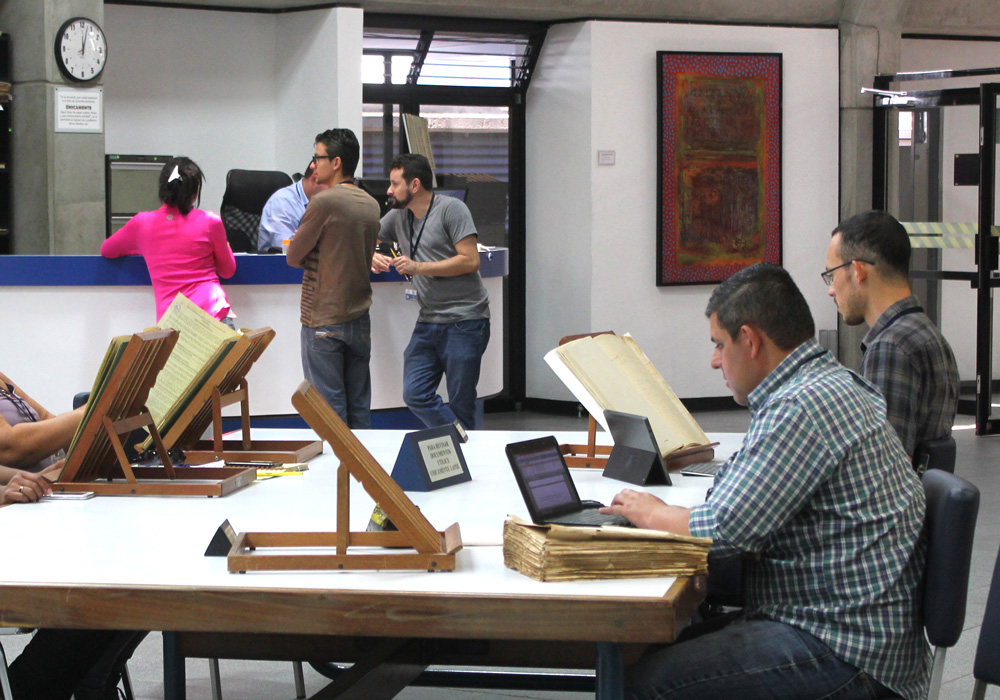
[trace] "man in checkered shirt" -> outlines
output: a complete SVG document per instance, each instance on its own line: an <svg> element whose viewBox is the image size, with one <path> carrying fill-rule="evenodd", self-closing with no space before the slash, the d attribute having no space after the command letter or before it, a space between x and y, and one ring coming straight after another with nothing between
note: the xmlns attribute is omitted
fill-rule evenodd
<svg viewBox="0 0 1000 700"><path fill-rule="evenodd" d="M674 644L652 650L626 672L626 697L647 700L715 699L770 700L905 698L925 698L930 656L921 625L918 591L925 560L923 489L893 428L886 422L884 401L874 386L841 365L814 340L814 324L807 304L787 272L773 265L759 264L740 271L715 290L706 309L715 350L710 364L721 372L736 401L749 407L752 419L742 447L719 470L705 503L690 509L669 505L649 494L625 489L603 511L625 516L637 526L713 538L713 555L750 555L742 568L745 606L739 614L690 625Z"/></svg>
<svg viewBox="0 0 1000 700"><path fill-rule="evenodd" d="M888 419L898 434L906 451L912 458L919 444L950 436L956 412L959 392L959 374L952 349L941 333L925 313L910 289L908 278L911 249L908 235L902 225L887 212L873 210L856 215L843 222L834 230L829 244L823 277L847 325L867 323L870 328L862 342L863 358L859 373L880 388L886 402Z"/></svg>

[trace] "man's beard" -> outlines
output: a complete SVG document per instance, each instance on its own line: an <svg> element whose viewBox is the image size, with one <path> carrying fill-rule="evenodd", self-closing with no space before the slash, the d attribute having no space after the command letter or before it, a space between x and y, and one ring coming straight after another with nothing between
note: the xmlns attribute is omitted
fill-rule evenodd
<svg viewBox="0 0 1000 700"><path fill-rule="evenodd" d="M392 208L397 209L401 209L406 208L413 198L413 194L408 192L406 198L401 200L396 198L390 194L389 199L389 203Z"/></svg>

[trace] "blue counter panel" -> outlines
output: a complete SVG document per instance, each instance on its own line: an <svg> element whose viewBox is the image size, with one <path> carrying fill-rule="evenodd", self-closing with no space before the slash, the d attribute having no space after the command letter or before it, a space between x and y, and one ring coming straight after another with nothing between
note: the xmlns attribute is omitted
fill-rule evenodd
<svg viewBox="0 0 1000 700"><path fill-rule="evenodd" d="M100 256L0 256L0 286L144 286L150 284L150 278L144 261L139 255L115 259L105 259ZM222 281L226 285L270 285L301 284L303 270L288 266L283 255L237 254L237 271L233 277ZM484 277L502 277L508 274L507 249L499 249L494 251L481 253L480 273ZM371 282L398 282L404 279L394 270L378 275L371 275Z"/></svg>

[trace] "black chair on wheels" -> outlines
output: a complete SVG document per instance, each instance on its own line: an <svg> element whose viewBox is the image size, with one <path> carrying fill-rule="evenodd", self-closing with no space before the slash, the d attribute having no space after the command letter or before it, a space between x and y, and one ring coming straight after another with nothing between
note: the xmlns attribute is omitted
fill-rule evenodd
<svg viewBox="0 0 1000 700"><path fill-rule="evenodd" d="M286 173L278 171L261 171L233 169L228 172L220 213L229 243L234 252L249 252L257 250L258 232L262 210L272 194L279 189L292 184L292 179Z"/></svg>
<svg viewBox="0 0 1000 700"><path fill-rule="evenodd" d="M945 471L932 468L923 474L922 481L926 496L926 512L927 554L922 605L925 630L929 641L934 648L934 658L928 696L928 700L937 700L940 690L947 648L954 646L960 637L964 624L973 542L980 497L978 488L966 480Z"/></svg>
<svg viewBox="0 0 1000 700"><path fill-rule="evenodd" d="M973 693L973 700L984 700L987 684L1000 685L1000 555L994 568L990 589L978 642L973 671L975 682Z"/></svg>
<svg viewBox="0 0 1000 700"><path fill-rule="evenodd" d="M914 453L912 463L917 472L920 476L929 469L939 469L950 473L954 473L956 458L956 440L950 435L944 438L922 442L917 445Z"/></svg>

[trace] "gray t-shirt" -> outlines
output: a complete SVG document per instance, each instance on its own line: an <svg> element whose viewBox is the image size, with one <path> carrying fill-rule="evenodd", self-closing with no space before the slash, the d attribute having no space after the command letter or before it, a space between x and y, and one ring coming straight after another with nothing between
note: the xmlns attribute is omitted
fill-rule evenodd
<svg viewBox="0 0 1000 700"><path fill-rule="evenodd" d="M456 243L471 235L478 235L471 215L466 205L455 198L435 194L431 207L423 220L417 218L407 209L392 209L381 220L380 240L398 243L403 254L418 262L440 261L457 255ZM441 277L414 275L410 283L416 289L420 310L418 321L430 323L453 323L458 321L489 318L489 299L479 271L453 277ZM416 254L411 254L412 244L416 244Z"/></svg>

